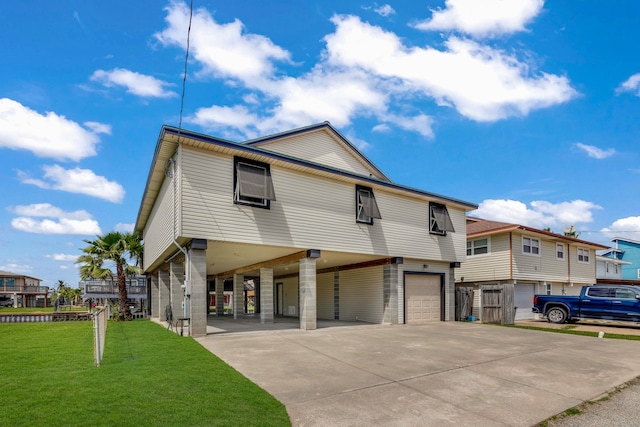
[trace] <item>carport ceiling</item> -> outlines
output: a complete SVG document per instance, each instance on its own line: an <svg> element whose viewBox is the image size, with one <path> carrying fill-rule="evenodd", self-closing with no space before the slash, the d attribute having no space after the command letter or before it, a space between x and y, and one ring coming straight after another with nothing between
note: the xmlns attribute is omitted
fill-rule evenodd
<svg viewBox="0 0 640 427"><path fill-rule="evenodd" d="M318 249L316 248L297 248L222 242L208 241L207 256L206 260L207 266L207 275L213 275L269 261L275 259L298 253L307 249ZM316 260L317 269L334 268L345 265L356 264L380 259L385 257L372 255L327 251L321 251L321 257ZM279 276L298 273L298 261L292 261L286 264L273 266L275 276ZM259 275L259 270L242 273L248 275Z"/></svg>

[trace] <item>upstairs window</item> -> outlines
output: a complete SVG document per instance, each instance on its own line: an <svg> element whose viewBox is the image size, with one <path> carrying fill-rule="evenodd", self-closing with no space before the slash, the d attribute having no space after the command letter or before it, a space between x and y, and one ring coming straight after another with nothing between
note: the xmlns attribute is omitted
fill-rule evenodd
<svg viewBox="0 0 640 427"><path fill-rule="evenodd" d="M565 258L565 248L564 244L558 244L560 243L556 244L556 258L559 260L564 260Z"/></svg>
<svg viewBox="0 0 640 427"><path fill-rule="evenodd" d="M446 206L431 202L429 204L429 230L431 234L435 234L445 236L447 231L451 232L455 232L453 225Z"/></svg>
<svg viewBox="0 0 640 427"><path fill-rule="evenodd" d="M581 249L579 248L577 253L578 255L578 262L585 263L589 263L590 253L591 252L587 249Z"/></svg>
<svg viewBox="0 0 640 427"><path fill-rule="evenodd" d="M373 218L381 219L381 216L372 188L356 185L356 222L368 224L373 224Z"/></svg>
<svg viewBox="0 0 640 427"><path fill-rule="evenodd" d="M275 201L276 199L270 171L270 165L268 164L237 157L234 160L234 203L238 204L254 206L266 208L270 208L270 201Z"/></svg>
<svg viewBox="0 0 640 427"><path fill-rule="evenodd" d="M522 250L523 254L539 256L540 254L540 240L535 238L527 237L523 237L522 242Z"/></svg>
<svg viewBox="0 0 640 427"><path fill-rule="evenodd" d="M489 243L488 238L481 238L483 239L469 240L467 242L467 256L471 256L475 255L486 254L489 252Z"/></svg>

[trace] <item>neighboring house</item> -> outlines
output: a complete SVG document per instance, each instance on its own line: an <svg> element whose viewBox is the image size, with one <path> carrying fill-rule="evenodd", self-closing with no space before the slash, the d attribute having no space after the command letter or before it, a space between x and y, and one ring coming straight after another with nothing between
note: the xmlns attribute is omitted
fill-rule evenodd
<svg viewBox="0 0 640 427"><path fill-rule="evenodd" d="M48 286L40 286L42 280L29 276L2 271L0 271L0 296L7 298L11 298L14 307L46 307L48 298L49 290Z"/></svg>
<svg viewBox="0 0 640 427"><path fill-rule="evenodd" d="M608 248L602 245L522 225L478 219L469 217L467 221L467 259L455 273L457 286L469 286L479 291L481 285L490 284L514 284L514 305L516 309L515 320L534 318L531 308L534 294L578 295L583 285L591 285L596 283L596 251ZM480 307L480 293L476 292L474 303L474 315L481 316Z"/></svg>
<svg viewBox="0 0 640 427"><path fill-rule="evenodd" d="M79 282L79 288L82 292L82 298L85 300L94 300L95 303L105 304L107 299L115 303L119 300L117 283L115 278L111 280L95 279L90 279ZM143 311L147 306L147 280L145 276L137 276L126 279L127 294L130 304L136 308Z"/></svg>
<svg viewBox="0 0 640 427"><path fill-rule="evenodd" d="M455 310L453 271L465 258L465 215L476 208L475 204L394 183L331 125L327 122L240 143L166 126L161 129L135 227L144 239L144 271L150 279L152 317L163 319L166 305L171 305L174 318L189 317L192 337L206 335L209 290L215 290L217 316L224 313L224 281L232 281L234 318L244 315L244 283L252 279L255 284L255 308L262 322L273 322L274 315L299 317L300 329L316 329L318 319L388 323L453 320Z"/></svg>
<svg viewBox="0 0 640 427"><path fill-rule="evenodd" d="M610 240L615 243L615 247L603 252L601 255L605 257L619 260L626 261L622 266L622 274L621 279L628 281L633 281L635 285L640 283L640 242L624 238L617 237Z"/></svg>
<svg viewBox="0 0 640 427"><path fill-rule="evenodd" d="M622 270L623 266L632 264L631 262L605 256L601 255L596 255L596 278L598 284L618 284L622 283ZM636 284L640 284L640 281L636 281Z"/></svg>

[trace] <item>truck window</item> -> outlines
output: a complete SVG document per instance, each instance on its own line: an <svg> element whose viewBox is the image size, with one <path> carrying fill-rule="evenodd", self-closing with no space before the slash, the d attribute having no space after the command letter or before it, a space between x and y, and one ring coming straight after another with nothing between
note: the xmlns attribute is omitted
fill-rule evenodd
<svg viewBox="0 0 640 427"><path fill-rule="evenodd" d="M589 289L588 287L586 294L590 297L604 298L609 297L613 297L614 295L613 290L612 288L602 287L590 287Z"/></svg>
<svg viewBox="0 0 640 427"><path fill-rule="evenodd" d="M630 299L634 299L636 298L636 294L633 290L621 288L616 288L615 291L615 297L617 298Z"/></svg>

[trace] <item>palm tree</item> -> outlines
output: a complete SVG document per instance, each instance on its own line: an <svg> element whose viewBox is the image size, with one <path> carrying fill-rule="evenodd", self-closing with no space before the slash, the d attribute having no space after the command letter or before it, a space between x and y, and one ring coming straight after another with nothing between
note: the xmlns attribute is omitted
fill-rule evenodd
<svg viewBox="0 0 640 427"><path fill-rule="evenodd" d="M82 249L84 255L80 256L76 262L80 265L80 275L83 279L92 278L105 278L115 276L110 269L103 266L105 262L114 262L116 271L115 275L118 289L119 309L119 318L126 320L131 320L131 313L127 301L126 276L141 272L139 265L142 254L143 246L140 236L135 233L110 232L102 236L98 235L96 240L83 240L89 245ZM128 261L135 261L133 265Z"/></svg>

